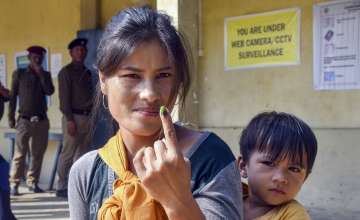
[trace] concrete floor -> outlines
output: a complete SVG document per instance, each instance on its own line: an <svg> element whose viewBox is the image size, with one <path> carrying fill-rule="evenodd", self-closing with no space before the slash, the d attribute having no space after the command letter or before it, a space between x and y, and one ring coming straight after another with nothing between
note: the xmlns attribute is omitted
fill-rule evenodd
<svg viewBox="0 0 360 220"><path fill-rule="evenodd" d="M59 198L55 196L55 192L37 193L38 194L30 193L26 187L20 185L19 192L22 195L11 197L12 208L13 212L18 219L31 220L69 220L69 213L68 204L66 199ZM349 211L341 210L343 211L333 210L326 210L313 207L305 207L308 209L311 216L312 220L355 220L360 219L360 212Z"/></svg>
<svg viewBox="0 0 360 220"><path fill-rule="evenodd" d="M307 211L308 210L312 220L360 220L360 211L348 210L344 210L328 209L311 207L307 207Z"/></svg>
<svg viewBox="0 0 360 220"><path fill-rule="evenodd" d="M21 186L19 189L20 196L11 196L11 202L12 210L17 219L32 220L69 220L69 213L68 204L66 199L59 198L55 196L55 192L37 193L30 193L26 187Z"/></svg>

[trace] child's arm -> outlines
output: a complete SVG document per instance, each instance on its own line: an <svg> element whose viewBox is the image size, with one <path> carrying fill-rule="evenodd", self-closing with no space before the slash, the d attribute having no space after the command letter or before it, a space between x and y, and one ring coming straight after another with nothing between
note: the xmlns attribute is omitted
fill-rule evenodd
<svg viewBox="0 0 360 220"><path fill-rule="evenodd" d="M300 203L295 200L294 200L281 207L278 213L280 215L275 215L280 217L279 218L279 219L286 220L311 220L311 219L307 211Z"/></svg>

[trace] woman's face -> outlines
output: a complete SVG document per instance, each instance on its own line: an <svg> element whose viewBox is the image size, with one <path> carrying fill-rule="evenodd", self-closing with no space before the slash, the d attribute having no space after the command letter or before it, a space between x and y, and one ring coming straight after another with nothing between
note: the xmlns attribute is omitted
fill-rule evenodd
<svg viewBox="0 0 360 220"><path fill-rule="evenodd" d="M161 122L159 116L159 112L160 106L165 105L171 110L174 104L174 100L170 100L172 90L175 85L176 73L173 63L170 63L166 50L162 47L158 41L150 41L138 45L134 51L126 58L122 62L119 70L111 76L107 77L100 73L100 79L102 92L107 96L109 109L113 118L117 121L121 129L139 136L150 136L155 135L161 130Z"/></svg>

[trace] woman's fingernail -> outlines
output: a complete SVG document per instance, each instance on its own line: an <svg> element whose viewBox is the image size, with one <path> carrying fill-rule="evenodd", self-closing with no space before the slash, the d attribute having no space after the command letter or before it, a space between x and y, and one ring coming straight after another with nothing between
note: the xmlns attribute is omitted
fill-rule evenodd
<svg viewBox="0 0 360 220"><path fill-rule="evenodd" d="M161 106L160 109L160 115L162 116L166 116L168 114L168 110L167 109L165 106Z"/></svg>

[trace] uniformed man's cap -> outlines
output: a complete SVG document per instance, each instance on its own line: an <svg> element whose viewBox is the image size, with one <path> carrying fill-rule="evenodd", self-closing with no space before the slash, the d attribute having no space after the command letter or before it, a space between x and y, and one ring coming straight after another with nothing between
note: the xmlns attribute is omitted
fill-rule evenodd
<svg viewBox="0 0 360 220"><path fill-rule="evenodd" d="M73 40L69 43L68 48L70 50L77 46L82 46L86 48L87 42L88 40L85 38L77 38Z"/></svg>
<svg viewBox="0 0 360 220"><path fill-rule="evenodd" d="M29 46L31 47L27 48L27 51L30 53L32 53L40 55L44 55L44 54L46 51L43 47L34 45L35 46Z"/></svg>

